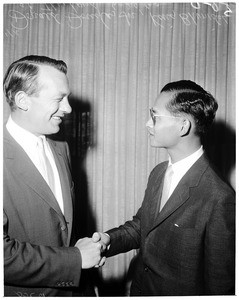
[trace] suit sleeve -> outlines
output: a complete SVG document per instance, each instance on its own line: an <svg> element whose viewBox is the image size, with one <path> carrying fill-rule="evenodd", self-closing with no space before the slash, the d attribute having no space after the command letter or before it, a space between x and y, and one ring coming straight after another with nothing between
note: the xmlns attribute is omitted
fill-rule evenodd
<svg viewBox="0 0 239 300"><path fill-rule="evenodd" d="M205 264L204 268L205 272L204 276L205 278L205 291L208 295L213 294L222 295L235 294L235 207L234 196L231 192L230 196L224 197L224 199L218 203L212 212L207 227L205 239ZM222 197L218 194L218 198Z"/></svg>
<svg viewBox="0 0 239 300"><path fill-rule="evenodd" d="M112 229L106 232L106 233L110 235L110 247L106 254L107 257L113 256L117 254L126 252L131 250L140 248L141 240L141 226L142 208L143 204L142 204L137 213L133 218L132 220L128 221L123 225L122 225L117 228ZM157 168L154 168L150 174L147 185L147 189L146 190L152 186L155 179L154 178L157 173ZM144 203L145 201L145 197L143 202Z"/></svg>
<svg viewBox="0 0 239 300"><path fill-rule="evenodd" d="M71 286L78 286L79 284L81 272L81 255L79 250L75 247L54 247L34 245L26 242L21 242L16 239L11 239L8 234L8 218L4 212L3 219L4 243L4 278L5 284L25 286L38 286L59 287L62 281L67 282L67 285Z"/></svg>
<svg viewBox="0 0 239 300"><path fill-rule="evenodd" d="M106 254L107 257L113 256L117 254L122 253L129 251L133 249L138 249L140 245L140 220L141 208L140 208L136 215L135 215L131 221L127 221L124 225L122 225L117 228L112 229L106 232L110 235L110 247Z"/></svg>

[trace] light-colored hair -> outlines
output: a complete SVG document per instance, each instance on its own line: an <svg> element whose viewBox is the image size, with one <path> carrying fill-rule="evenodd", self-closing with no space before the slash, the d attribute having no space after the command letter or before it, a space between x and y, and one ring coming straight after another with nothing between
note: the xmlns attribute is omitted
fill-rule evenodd
<svg viewBox="0 0 239 300"><path fill-rule="evenodd" d="M29 55L31 56L26 56L12 63L9 67L4 77L3 86L5 96L8 103L13 112L16 108L15 101L15 97L16 93L20 91L24 91L29 96L39 93L38 79L39 67L41 65L46 65L51 66L64 73L65 75L67 72L67 66L65 62L61 60L56 60L45 56Z"/></svg>

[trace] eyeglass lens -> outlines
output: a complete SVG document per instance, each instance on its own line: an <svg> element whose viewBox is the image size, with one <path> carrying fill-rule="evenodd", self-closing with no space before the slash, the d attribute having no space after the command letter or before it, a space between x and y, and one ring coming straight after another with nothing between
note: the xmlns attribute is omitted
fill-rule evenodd
<svg viewBox="0 0 239 300"><path fill-rule="evenodd" d="M155 118L152 108L150 108L150 115L152 119L154 126L156 121L156 116Z"/></svg>

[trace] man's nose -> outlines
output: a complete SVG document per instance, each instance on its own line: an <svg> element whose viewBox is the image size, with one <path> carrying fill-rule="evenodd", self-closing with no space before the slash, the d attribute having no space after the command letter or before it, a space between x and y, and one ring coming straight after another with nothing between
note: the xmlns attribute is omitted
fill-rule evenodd
<svg viewBox="0 0 239 300"><path fill-rule="evenodd" d="M64 112L65 113L69 113L67 114L71 113L72 109L69 103L68 99L64 99L61 103L60 110Z"/></svg>

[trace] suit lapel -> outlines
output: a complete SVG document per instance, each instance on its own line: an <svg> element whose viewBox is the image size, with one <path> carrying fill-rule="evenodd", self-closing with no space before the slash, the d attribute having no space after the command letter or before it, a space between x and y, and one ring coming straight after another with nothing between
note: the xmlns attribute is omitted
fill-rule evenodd
<svg viewBox="0 0 239 300"><path fill-rule="evenodd" d="M149 221L149 228L153 227L155 222L156 217L157 218L160 206L160 197L162 193L163 183L164 177L168 164L168 162L167 161L162 163L162 167L158 173L152 180L152 182L150 182L151 190L149 194L150 199L151 198L149 202L150 203L149 212L150 215L149 216L148 223Z"/></svg>
<svg viewBox="0 0 239 300"><path fill-rule="evenodd" d="M54 156L60 179L62 189L62 193L64 206L64 216L67 223L68 231L68 242L70 242L71 233L72 229L72 224L73 208L71 190L71 183L72 183L70 174L71 174L68 163L65 160L66 158L62 153L56 142L48 139L49 144L52 150Z"/></svg>
<svg viewBox="0 0 239 300"><path fill-rule="evenodd" d="M14 172L21 180L23 182L30 188L36 192L42 199L44 201L56 211L58 215L62 218L62 213L53 193L31 160L22 148L12 137L7 130L4 130L4 160Z"/></svg>
<svg viewBox="0 0 239 300"><path fill-rule="evenodd" d="M208 166L208 162L204 154L196 162L187 172L182 178L175 189L160 213L159 212L159 208L156 213L157 216L151 227L149 227L149 231L151 231L160 224L167 218L172 214L181 206L187 201L190 200L190 188L198 185L199 182L203 174ZM163 181L163 175L161 180ZM162 188L162 182L161 184L161 190ZM164 176L165 169L163 173Z"/></svg>

